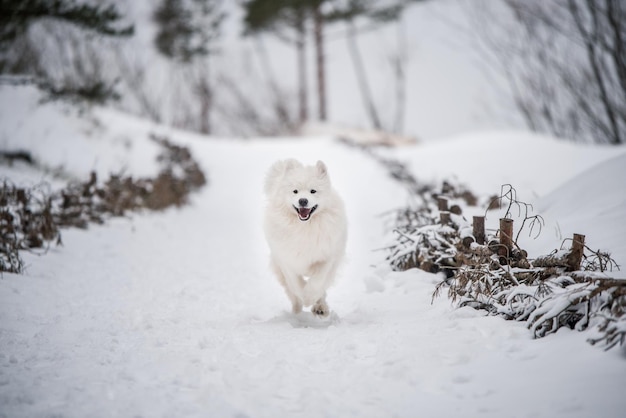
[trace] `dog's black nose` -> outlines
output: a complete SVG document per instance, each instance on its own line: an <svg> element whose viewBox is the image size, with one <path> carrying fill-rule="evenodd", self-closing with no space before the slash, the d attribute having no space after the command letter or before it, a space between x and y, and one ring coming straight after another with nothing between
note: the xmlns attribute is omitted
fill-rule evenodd
<svg viewBox="0 0 626 418"><path fill-rule="evenodd" d="M306 207L308 204L308 199L304 198L300 198L298 202L301 207Z"/></svg>

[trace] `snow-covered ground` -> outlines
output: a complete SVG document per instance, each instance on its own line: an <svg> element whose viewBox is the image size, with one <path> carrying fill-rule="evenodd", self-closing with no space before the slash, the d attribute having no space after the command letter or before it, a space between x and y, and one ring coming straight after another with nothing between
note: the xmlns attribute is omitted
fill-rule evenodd
<svg viewBox="0 0 626 418"><path fill-rule="evenodd" d="M0 91L0 144L3 149L26 148L46 167L65 166L66 174L83 178L90 169L148 175L154 168L155 148L147 139L150 132L166 133L175 141L189 146L208 175L209 183L186 207L158 213L139 213L84 230L62 230L63 246L50 248L46 255L22 253L28 266L25 275L4 274L0 280L0 417L221 416L275 417L279 416L566 417L622 417L626 408L626 350L621 348L606 352L585 342L588 333L565 330L536 341L523 324L503 320L469 308L455 309L444 296L431 302L432 290L441 277L420 271L392 272L382 262L386 253L378 251L387 232L379 214L407 203L405 190L388 178L383 168L365 154L327 138L256 139L247 141L210 139L149 124L109 110L96 109L88 118L54 103L38 107L36 94L30 89L3 87ZM553 231L556 225L564 238L573 230L586 234L593 246L610 250L621 265L626 265L626 249L616 237L624 236L626 148L585 147L530 134L490 132L386 151L408 163L418 178L428 182L453 177L485 196L498 193L502 183L510 183L549 221L539 248L560 246L561 238ZM284 293L267 268L267 249L261 232L262 183L265 170L275 159L293 156L307 162L326 161L334 184L345 200L349 218L348 258L328 298L333 314L326 320L315 319L308 311L294 317ZM0 176L38 182L42 177L19 166L0 166Z"/></svg>

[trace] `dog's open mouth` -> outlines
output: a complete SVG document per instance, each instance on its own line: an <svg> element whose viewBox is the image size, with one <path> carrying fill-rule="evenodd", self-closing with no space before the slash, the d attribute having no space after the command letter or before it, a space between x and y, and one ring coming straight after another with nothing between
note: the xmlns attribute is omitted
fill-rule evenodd
<svg viewBox="0 0 626 418"><path fill-rule="evenodd" d="M317 205L314 206L310 208L304 207L298 207L294 206L294 208L298 214L298 216L301 221L305 221L309 220L314 211L317 209Z"/></svg>

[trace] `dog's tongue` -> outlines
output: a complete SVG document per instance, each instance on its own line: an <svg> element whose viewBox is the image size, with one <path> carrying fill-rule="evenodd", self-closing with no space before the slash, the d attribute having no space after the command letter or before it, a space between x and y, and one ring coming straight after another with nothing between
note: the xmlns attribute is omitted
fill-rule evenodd
<svg viewBox="0 0 626 418"><path fill-rule="evenodd" d="M308 217L310 214L311 210L310 208L306 208L302 207L298 209L298 211L300 218L304 219Z"/></svg>

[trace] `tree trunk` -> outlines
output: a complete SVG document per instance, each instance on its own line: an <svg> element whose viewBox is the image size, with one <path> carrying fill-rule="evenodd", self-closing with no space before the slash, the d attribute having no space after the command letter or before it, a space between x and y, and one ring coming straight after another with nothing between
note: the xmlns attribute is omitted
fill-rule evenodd
<svg viewBox="0 0 626 418"><path fill-rule="evenodd" d="M212 90L209 81L210 74L209 73L209 66L207 62L200 65L200 73L198 77L197 92L200 102L200 115L199 113L200 124L199 128L201 133L207 135L211 135L211 121L212 99Z"/></svg>
<svg viewBox="0 0 626 418"><path fill-rule="evenodd" d="M306 34L304 22L304 14L302 11L298 17L297 29L298 33L298 38L296 46L297 48L298 71L299 81L299 90L298 94L299 100L299 121L301 125L308 120L308 94L307 85L306 62Z"/></svg>
<svg viewBox="0 0 626 418"><path fill-rule="evenodd" d="M401 16L398 20L397 25L398 51L396 56L392 60L396 84L395 94L396 110L393 129L396 133L401 134L404 129L404 118L406 107L406 74L405 70L407 65L406 38L406 33Z"/></svg>
<svg viewBox="0 0 626 418"><path fill-rule="evenodd" d="M363 102L367 111L371 122L374 129L381 130L382 128L379 116L375 105L372 96L364 65L362 61L360 51L357 44L354 23L349 20L347 39L349 48Z"/></svg>
<svg viewBox="0 0 626 418"><path fill-rule="evenodd" d="M210 117L211 101L210 94L208 88L205 83L204 87L207 89L203 89L203 93L200 99L201 100L200 123L200 132L206 135L210 135L211 131ZM209 94L203 94L207 92Z"/></svg>
<svg viewBox="0 0 626 418"><path fill-rule="evenodd" d="M326 99L325 62L323 32L323 17L321 11L321 5L316 5L313 10L314 22L314 35L316 55L317 71L318 102L319 108L319 119L324 122L327 118Z"/></svg>
<svg viewBox="0 0 626 418"><path fill-rule="evenodd" d="M266 76L268 83L272 90L274 100L271 107L282 124L286 127L291 126L292 116L291 118L290 108L287 103L271 67L267 52L264 44L259 37L257 40L257 47L256 51L259 55L261 67Z"/></svg>

